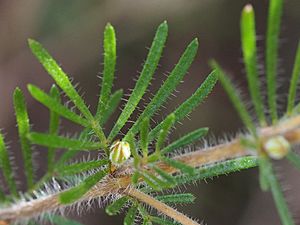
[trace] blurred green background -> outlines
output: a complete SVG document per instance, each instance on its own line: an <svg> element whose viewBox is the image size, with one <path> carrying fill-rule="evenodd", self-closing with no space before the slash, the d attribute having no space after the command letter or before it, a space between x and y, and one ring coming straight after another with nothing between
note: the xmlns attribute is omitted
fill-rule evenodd
<svg viewBox="0 0 300 225"><path fill-rule="evenodd" d="M150 90L155 91L175 64L185 47L194 37L198 37L200 42L199 53L183 83L179 87L175 97L166 104L166 110L160 115L156 115L158 119L178 105L197 88L209 72L208 60L215 57L233 77L247 100L245 76L241 59L239 28L240 13L244 5L249 2L253 4L256 11L261 63L263 63L264 34L268 0L247 1L241 0L100 0L59 0L0 0L0 128L5 128L6 140L10 141L10 150L16 154L17 170L22 185L23 170L20 160L20 152L12 103L12 94L15 87L20 86L25 92L29 108L31 121L35 130L46 131L48 124L48 111L29 96L25 84L32 83L48 90L53 82L31 54L27 45L27 38L33 38L41 42L61 64L65 71L73 77L75 83L80 83L80 89L91 108L95 108L99 89L99 79L102 69L102 32L106 23L111 21L117 32L118 57L115 90L122 87L128 95L132 87L147 53L147 49L150 45L156 28L165 19L169 24L169 36L163 57ZM194 205L180 206L179 209L196 218L210 225L266 224L275 225L280 224L270 195L259 191L256 169L250 170L183 187L182 190L192 191L198 197ZM206 126L210 127L211 141L234 135L243 127L220 86L218 84L213 93L176 131L172 138L176 138L193 129ZM300 32L300 0L285 0L281 40L280 77L279 98L280 106L284 106L285 92L291 72L293 60ZM278 174L281 179L287 198L295 216L300 215L300 185L299 174L285 162L277 165ZM71 212L69 216L77 219L84 224L121 224L122 217L108 217L96 203L91 211L85 211L79 216ZM37 174L41 176L45 170L42 162L46 162L44 149L37 149L36 161L39 166ZM61 132L74 133L78 131L78 127L64 121ZM113 123L113 118L108 127Z"/></svg>

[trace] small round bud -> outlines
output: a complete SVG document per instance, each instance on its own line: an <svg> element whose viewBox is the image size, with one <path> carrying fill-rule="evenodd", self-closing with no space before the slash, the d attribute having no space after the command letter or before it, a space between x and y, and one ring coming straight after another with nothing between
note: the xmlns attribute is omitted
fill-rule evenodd
<svg viewBox="0 0 300 225"><path fill-rule="evenodd" d="M109 158L111 162L115 165L120 165L124 163L130 156L131 154L130 147L129 143L125 141L121 141L117 140L111 145L110 150L110 154Z"/></svg>
<svg viewBox="0 0 300 225"><path fill-rule="evenodd" d="M267 140L264 144L264 149L270 158L278 160L284 158L288 153L290 149L290 145L288 141L282 136L276 136Z"/></svg>

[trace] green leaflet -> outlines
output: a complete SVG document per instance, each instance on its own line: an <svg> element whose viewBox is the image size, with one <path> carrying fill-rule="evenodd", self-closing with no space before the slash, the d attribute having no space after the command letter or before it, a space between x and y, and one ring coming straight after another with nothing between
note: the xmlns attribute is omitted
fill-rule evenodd
<svg viewBox="0 0 300 225"><path fill-rule="evenodd" d="M267 27L266 40L266 68L267 82L268 102L270 110L272 121L274 123L276 122L278 117L277 113L276 94L276 89L278 56L279 35L280 29L281 18L283 1L281 0L270 0L269 6Z"/></svg>
<svg viewBox="0 0 300 225"><path fill-rule="evenodd" d="M164 225L179 225L181 224L175 221L172 221L168 219L164 218L157 217L151 216L151 221L155 223L155 224Z"/></svg>
<svg viewBox="0 0 300 225"><path fill-rule="evenodd" d="M78 185L63 192L59 195L59 201L63 204L69 204L81 198L85 194L104 177L107 173L107 171L104 171L102 170L88 177L79 184Z"/></svg>
<svg viewBox="0 0 300 225"><path fill-rule="evenodd" d="M116 215L121 212L120 211L125 205L129 199L127 196L123 196L125 197L122 197L116 200L106 207L105 210L106 213L111 216L114 215Z"/></svg>
<svg viewBox="0 0 300 225"><path fill-rule="evenodd" d="M299 170L300 170L300 156L296 153L291 150L290 151L287 156L286 156L289 161Z"/></svg>
<svg viewBox="0 0 300 225"><path fill-rule="evenodd" d="M111 142L125 124L137 105L144 94L146 90L157 67L167 37L168 27L166 22L163 22L158 28L151 47L146 60L142 71L136 84L134 89L131 94L129 99L122 112L110 133L108 139Z"/></svg>
<svg viewBox="0 0 300 225"><path fill-rule="evenodd" d="M159 168L155 166L153 168L157 174L161 176L161 178L162 178L166 181L167 181L169 185L173 186L176 185L176 181L174 177L171 175L167 173Z"/></svg>
<svg viewBox="0 0 300 225"><path fill-rule="evenodd" d="M137 212L137 208L135 207L131 207L128 211L124 219L124 223L122 224L127 225L134 225L134 220L136 216Z"/></svg>
<svg viewBox="0 0 300 225"><path fill-rule="evenodd" d="M155 184L153 185L157 186L158 191L159 190L165 188L169 188L171 187L171 183L170 185L166 180L162 179L151 173L146 171L143 172L143 176L145 179L145 177L148 179L144 180L148 183L149 179L150 181L150 185L152 188L151 184Z"/></svg>
<svg viewBox="0 0 300 225"><path fill-rule="evenodd" d="M97 120L104 116L103 115L103 114L105 110L108 105L108 102L113 84L115 70L116 60L116 40L115 33L114 29L112 25L108 23L105 28L104 35L104 41L103 45L104 49L104 63L103 78L101 87L101 91L98 103L98 105L96 117Z"/></svg>
<svg viewBox="0 0 300 225"><path fill-rule="evenodd" d="M149 144L148 140L149 128L150 127L149 122L149 118L145 118L142 122L140 126L140 146L142 150L143 154L143 157L147 157L148 155L148 142Z"/></svg>
<svg viewBox="0 0 300 225"><path fill-rule="evenodd" d="M153 190L159 191L163 188L156 182L157 181L153 179L153 176L148 176L151 174L147 173L145 173L141 174L141 175L143 179Z"/></svg>
<svg viewBox="0 0 300 225"><path fill-rule="evenodd" d="M93 116L84 102L82 98L75 89L68 77L58 65L54 59L50 55L42 46L41 44L29 38L28 42L31 49L33 53L46 70L55 81L57 84L67 95L84 116L92 125L94 129L101 141L101 142L105 143L105 136L99 124L95 122Z"/></svg>
<svg viewBox="0 0 300 225"><path fill-rule="evenodd" d="M174 123L176 119L175 114L172 113L164 120L161 126L161 129L158 135L156 143L155 148L156 153L159 153L161 148L162 148L164 143L166 140L168 134Z"/></svg>
<svg viewBox="0 0 300 225"><path fill-rule="evenodd" d="M3 172L4 177L8 185L9 189L9 190L12 194L16 196L17 194L17 189L13 172L12 168L11 161L9 158L8 152L4 141L3 135L0 132L0 167ZM3 196L4 198L4 193Z"/></svg>
<svg viewBox="0 0 300 225"><path fill-rule="evenodd" d="M292 76L290 81L290 85L288 97L287 112L289 114L291 114L295 104L295 100L297 88L299 82L300 70L300 43L299 41L298 46L293 69Z"/></svg>
<svg viewBox="0 0 300 225"><path fill-rule="evenodd" d="M56 62L50 55L42 46L41 44L34 40L30 39L29 38L28 42L32 52L43 66L45 69L49 74L55 81L60 88L64 91L73 102L76 106L86 118L87 119L91 121L93 120L93 117L88 108L85 104L84 101L75 89L73 85L71 83L68 77L59 66Z"/></svg>
<svg viewBox="0 0 300 225"><path fill-rule="evenodd" d="M58 134L60 120L59 119L59 115L55 112L51 110L50 113L49 133L49 134L56 135ZM55 149L51 148L48 148L48 171L52 171L55 159ZM52 97L58 101L60 101L60 96L59 91L56 86L53 85L51 88L50 93L51 97Z"/></svg>
<svg viewBox="0 0 300 225"><path fill-rule="evenodd" d="M147 117L151 118L154 113L156 112L172 93L175 89L177 85L181 82L184 76L187 72L193 61L196 55L198 48L198 40L194 39L188 46L185 51L182 55L175 67L170 74L167 79L160 88L151 101L146 107L138 119L134 124L130 130L131 132L136 133L138 130L139 125L142 121L143 119Z"/></svg>
<svg viewBox="0 0 300 225"><path fill-rule="evenodd" d="M189 193L178 194L174 193L176 194L166 195L156 196L156 199L164 203L173 203L177 204L186 203L193 203L195 199L195 196Z"/></svg>
<svg viewBox="0 0 300 225"><path fill-rule="evenodd" d="M94 169L100 168L102 166L107 165L109 161L107 159L103 159L101 160L89 161L85 162L73 163L73 164L61 166L56 169L56 173L60 175L61 176L68 176L87 171Z"/></svg>
<svg viewBox="0 0 300 225"><path fill-rule="evenodd" d="M133 174L131 179L132 183L132 184L136 185L138 182L139 176L140 178L140 173L137 171L135 171L134 174Z"/></svg>
<svg viewBox="0 0 300 225"><path fill-rule="evenodd" d="M103 148L104 146L102 143L98 142L94 142L84 141L76 139L72 139L55 135L32 132L27 135L27 137L32 143L52 148L60 148L72 150L98 150Z"/></svg>
<svg viewBox="0 0 300 225"><path fill-rule="evenodd" d="M204 101L204 100L212 90L215 85L217 81L217 76L216 71L212 71L201 85L195 92L191 97L186 100L173 112L175 116L175 122L179 122L195 109L198 105ZM160 131L164 121L163 121L157 125L149 134L149 141L152 141L157 135Z"/></svg>
<svg viewBox="0 0 300 225"><path fill-rule="evenodd" d="M263 191L268 191L270 187L270 185L268 179L269 174L268 168L270 165L269 159L265 156L261 156L258 160L259 170L259 180L260 186Z"/></svg>
<svg viewBox="0 0 300 225"><path fill-rule="evenodd" d="M149 218L143 218L143 224L141 225L153 225L151 221L150 222Z"/></svg>
<svg viewBox="0 0 300 225"><path fill-rule="evenodd" d="M178 169L179 170L183 173L185 173L192 176L193 175L195 174L195 170L194 168L187 165L179 161L177 161L173 159L165 157L162 157L162 161L174 168Z"/></svg>
<svg viewBox="0 0 300 225"><path fill-rule="evenodd" d="M22 154L24 162L25 172L25 173L27 180L27 185L29 189L33 186L34 180L32 156L32 150L29 141L27 140L27 136L30 130L29 119L27 111L27 109L24 96L22 92L19 88L16 88L14 92L14 106L16 117L18 127L18 131L21 144Z"/></svg>
<svg viewBox="0 0 300 225"><path fill-rule="evenodd" d="M257 64L257 56L256 41L255 22L255 18L254 11L252 5L248 4L244 8L242 12L241 21L241 36L243 55L246 71L249 89L254 107L260 123L261 125L265 125L266 121L264 113L264 107L261 96L260 89L260 85Z"/></svg>
<svg viewBox="0 0 300 225"><path fill-rule="evenodd" d="M172 151L188 145L198 140L207 134L208 130L208 128L200 128L196 130L192 132L191 132L175 141L167 146L161 150L161 154L165 154Z"/></svg>
<svg viewBox="0 0 300 225"><path fill-rule="evenodd" d="M46 93L39 88L33 85L29 84L28 86L28 90L32 96L34 98L38 101L40 102L52 111L69 120L80 125L85 126L90 126L90 123L85 119L73 112L65 106L63 105L56 99Z"/></svg>
<svg viewBox="0 0 300 225"><path fill-rule="evenodd" d="M230 173L239 171L244 169L248 169L254 167L258 165L257 158L252 156L246 156L248 157L244 157L226 161L217 164L205 166L198 169L195 169L195 173L194 175L184 174L178 175L175 177L177 185L188 183L197 180L204 180L208 178L211 178Z"/></svg>
<svg viewBox="0 0 300 225"><path fill-rule="evenodd" d="M217 70L219 77L219 79L222 85L231 101L239 115L245 125L255 137L256 135L256 129L251 117L240 97L233 85L231 81L225 73L218 64L214 61L211 64L212 67Z"/></svg>
<svg viewBox="0 0 300 225"><path fill-rule="evenodd" d="M121 89L119 90L118 90L112 94L109 100L109 104L107 105L105 110L102 115L99 119L100 119L100 125L101 125L105 124L113 113L117 108L122 98L123 94L123 90Z"/></svg>
<svg viewBox="0 0 300 225"><path fill-rule="evenodd" d="M294 225L294 223L291 215L287 205L283 194L279 183L273 171L273 169L271 164L268 160L268 166L267 164L265 168L266 174L266 178L269 184L270 189L272 193L277 209L279 213L280 218L283 225Z"/></svg>
<svg viewBox="0 0 300 225"><path fill-rule="evenodd" d="M137 162L138 163L141 157L139 156L135 142L133 134L131 132L127 135L127 139L124 139L124 141L127 141L129 143L130 147L131 153L133 156L135 161L134 161L136 166Z"/></svg>

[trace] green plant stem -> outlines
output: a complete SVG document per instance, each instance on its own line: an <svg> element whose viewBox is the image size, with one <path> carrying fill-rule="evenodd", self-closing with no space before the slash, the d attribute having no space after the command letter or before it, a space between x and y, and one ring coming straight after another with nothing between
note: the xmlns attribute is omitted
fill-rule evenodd
<svg viewBox="0 0 300 225"><path fill-rule="evenodd" d="M279 183L273 171L273 169L271 164L269 161L269 164L267 168L267 180L273 196L279 214L283 225L294 225L294 223L291 215L287 205L283 194Z"/></svg>
<svg viewBox="0 0 300 225"><path fill-rule="evenodd" d="M268 102L270 109L271 116L273 124L277 123L278 117L277 113L276 94L276 84L278 53L278 48L279 44L278 44L280 28L282 10L283 0L270 0L269 6L267 31L266 38L266 68L267 82Z"/></svg>
<svg viewBox="0 0 300 225"><path fill-rule="evenodd" d="M295 104L295 101L296 93L299 81L300 71L300 43L299 41L294 64L292 75L290 82L289 94L288 95L287 114L289 115L291 114Z"/></svg>

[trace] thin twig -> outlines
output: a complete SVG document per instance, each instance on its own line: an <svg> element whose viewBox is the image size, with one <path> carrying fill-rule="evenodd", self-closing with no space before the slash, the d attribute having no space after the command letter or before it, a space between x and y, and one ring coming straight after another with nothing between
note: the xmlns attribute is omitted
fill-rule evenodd
<svg viewBox="0 0 300 225"><path fill-rule="evenodd" d="M129 188L129 189L125 191L126 194L140 201L145 203L154 208L160 212L177 221L184 225L200 225L200 224L188 217L182 213L167 205L144 193L139 191L139 190L133 188Z"/></svg>

